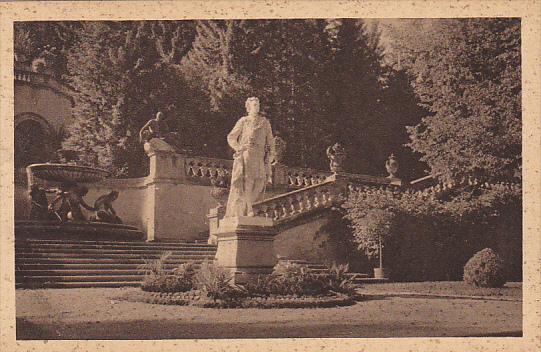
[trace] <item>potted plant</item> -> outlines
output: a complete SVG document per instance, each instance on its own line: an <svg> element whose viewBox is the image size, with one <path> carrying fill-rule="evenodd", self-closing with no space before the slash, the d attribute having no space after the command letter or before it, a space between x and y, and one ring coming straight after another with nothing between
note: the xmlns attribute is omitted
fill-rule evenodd
<svg viewBox="0 0 541 352"><path fill-rule="evenodd" d="M378 234L378 250L379 266L378 268L374 268L374 278L377 279L382 279L386 278L386 274L385 270L383 266L383 250L382 252L383 247L382 240L382 236Z"/></svg>

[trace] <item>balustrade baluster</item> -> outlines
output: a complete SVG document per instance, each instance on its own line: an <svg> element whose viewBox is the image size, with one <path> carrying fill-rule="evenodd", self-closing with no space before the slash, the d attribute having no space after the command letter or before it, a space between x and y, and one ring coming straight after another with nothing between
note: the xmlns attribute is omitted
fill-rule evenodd
<svg viewBox="0 0 541 352"><path fill-rule="evenodd" d="M304 207L306 210L307 211L311 210L313 206L311 197L309 192L305 192L303 196L303 199L305 203L305 207Z"/></svg>
<svg viewBox="0 0 541 352"><path fill-rule="evenodd" d="M296 199L298 206L298 211L297 211L299 214L304 212L304 208L305 208L303 201L304 201L304 197L303 194L298 194L297 196L296 194Z"/></svg>
<svg viewBox="0 0 541 352"><path fill-rule="evenodd" d="M313 203L314 208L319 208L321 204L320 199L320 191L316 189L312 195Z"/></svg>
<svg viewBox="0 0 541 352"><path fill-rule="evenodd" d="M279 210L279 204L275 204L273 208L274 218L274 220L279 220L280 218L280 214L278 208Z"/></svg>

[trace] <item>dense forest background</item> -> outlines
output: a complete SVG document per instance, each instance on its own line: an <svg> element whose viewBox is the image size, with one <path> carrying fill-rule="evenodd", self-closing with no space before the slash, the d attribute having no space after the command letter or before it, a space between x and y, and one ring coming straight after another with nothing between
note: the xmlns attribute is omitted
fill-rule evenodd
<svg viewBox="0 0 541 352"><path fill-rule="evenodd" d="M349 152L348 171L383 176L385 159L393 152L401 164L401 176L407 180L433 173L446 182L472 176L498 181L521 180L521 98L520 19L494 19L381 20L332 19L288 20L131 21L121 22L17 22L15 26L15 49L19 60L42 60L74 93L73 119L59 153L80 163L110 169L119 177L143 176L147 171L147 159L138 140L138 130L159 110L165 113L170 128L178 133L185 147L202 156L230 157L225 137L238 118L244 115L244 101L249 96L257 96L274 129L288 144L284 161L288 165L327 168L325 147L341 142Z"/></svg>

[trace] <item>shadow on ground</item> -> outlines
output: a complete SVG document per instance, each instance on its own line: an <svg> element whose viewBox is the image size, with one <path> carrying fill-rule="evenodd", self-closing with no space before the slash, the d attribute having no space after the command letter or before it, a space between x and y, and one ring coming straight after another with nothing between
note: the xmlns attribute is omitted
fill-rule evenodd
<svg viewBox="0 0 541 352"><path fill-rule="evenodd" d="M139 320L123 322L92 322L68 324L52 324L48 323L38 324L29 322L24 319L17 319L17 340L75 340L112 339L116 340L135 339L192 339L279 338L316 338L397 337L469 337L523 336L521 331L513 331L490 334L475 334L469 329L442 329L428 325L414 324L369 324L365 325L355 324L317 324L305 325L266 323L220 323L216 324L200 323L188 323L169 320Z"/></svg>

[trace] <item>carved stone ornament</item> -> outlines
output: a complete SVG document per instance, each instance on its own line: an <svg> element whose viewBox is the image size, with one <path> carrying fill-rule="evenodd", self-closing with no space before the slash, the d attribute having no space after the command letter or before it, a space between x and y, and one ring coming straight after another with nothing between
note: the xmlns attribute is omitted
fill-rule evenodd
<svg viewBox="0 0 541 352"><path fill-rule="evenodd" d="M275 136L274 141L275 147L274 164L282 164L282 163L285 153L287 145L284 139L283 139L279 136Z"/></svg>
<svg viewBox="0 0 541 352"><path fill-rule="evenodd" d="M339 143L335 143L334 145L327 148L326 153L330 161L330 170L335 173L342 172L343 170L343 163L346 157L346 154L344 149Z"/></svg>
<svg viewBox="0 0 541 352"><path fill-rule="evenodd" d="M398 178L397 173L398 173L399 165L394 155L395 154L391 154L386 162L385 166L387 171L389 174L388 178Z"/></svg>

